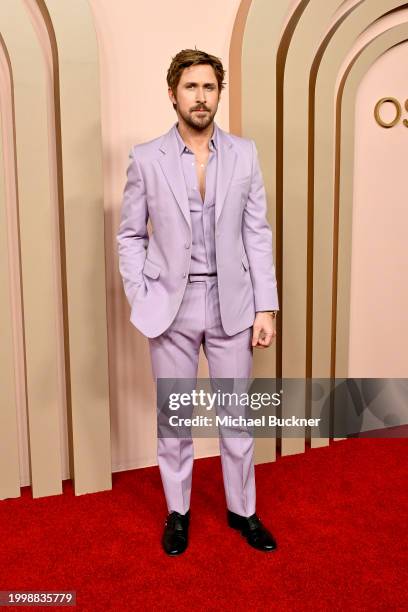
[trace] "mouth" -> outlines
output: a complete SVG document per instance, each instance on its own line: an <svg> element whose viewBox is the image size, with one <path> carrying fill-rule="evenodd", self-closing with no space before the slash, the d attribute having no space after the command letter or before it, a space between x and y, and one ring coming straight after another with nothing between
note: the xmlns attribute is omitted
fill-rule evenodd
<svg viewBox="0 0 408 612"><path fill-rule="evenodd" d="M210 112L206 109L196 109L192 112Z"/></svg>

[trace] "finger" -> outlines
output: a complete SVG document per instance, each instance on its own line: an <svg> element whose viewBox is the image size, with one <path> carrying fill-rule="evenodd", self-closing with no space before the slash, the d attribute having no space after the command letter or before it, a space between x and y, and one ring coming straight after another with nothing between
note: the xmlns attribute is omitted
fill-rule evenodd
<svg viewBox="0 0 408 612"><path fill-rule="evenodd" d="M266 348L268 345L268 339L266 338L264 333L262 333L263 331L262 329L259 335L257 346L264 348Z"/></svg>
<svg viewBox="0 0 408 612"><path fill-rule="evenodd" d="M252 342L252 346L254 346L258 345L261 328L259 327L254 326L253 329Z"/></svg>
<svg viewBox="0 0 408 612"><path fill-rule="evenodd" d="M265 348L270 346L272 342L273 337L275 336L275 332L265 332L262 340L262 344L263 344Z"/></svg>

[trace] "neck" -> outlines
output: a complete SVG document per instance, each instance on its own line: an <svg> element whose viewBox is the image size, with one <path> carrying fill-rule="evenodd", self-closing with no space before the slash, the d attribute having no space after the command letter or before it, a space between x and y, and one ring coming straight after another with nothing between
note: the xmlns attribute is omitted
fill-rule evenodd
<svg viewBox="0 0 408 612"><path fill-rule="evenodd" d="M187 124L179 117L178 118L177 127L182 138L185 143L192 149L203 149L208 148L208 144L213 134L215 127L214 120L203 130L197 130L193 128Z"/></svg>

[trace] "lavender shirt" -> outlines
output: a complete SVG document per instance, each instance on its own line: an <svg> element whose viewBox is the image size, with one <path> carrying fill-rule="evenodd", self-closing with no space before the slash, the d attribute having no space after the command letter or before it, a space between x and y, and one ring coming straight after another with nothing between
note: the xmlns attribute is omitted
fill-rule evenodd
<svg viewBox="0 0 408 612"><path fill-rule="evenodd" d="M185 144L175 123L173 127L178 141L183 171L188 195L192 230L192 245L190 274L216 274L215 229L215 195L217 164L217 126L214 122L213 135L209 143L210 152L205 173L205 198L203 204L199 188L196 166L195 155Z"/></svg>

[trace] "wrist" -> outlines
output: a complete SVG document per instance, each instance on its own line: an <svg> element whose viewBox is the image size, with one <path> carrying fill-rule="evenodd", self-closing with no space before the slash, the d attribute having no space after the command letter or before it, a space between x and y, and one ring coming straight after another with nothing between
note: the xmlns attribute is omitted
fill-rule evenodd
<svg viewBox="0 0 408 612"><path fill-rule="evenodd" d="M260 313L264 313L269 314L272 318L276 318L277 316L278 310L274 310L270 311L257 311L256 314Z"/></svg>

